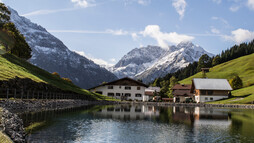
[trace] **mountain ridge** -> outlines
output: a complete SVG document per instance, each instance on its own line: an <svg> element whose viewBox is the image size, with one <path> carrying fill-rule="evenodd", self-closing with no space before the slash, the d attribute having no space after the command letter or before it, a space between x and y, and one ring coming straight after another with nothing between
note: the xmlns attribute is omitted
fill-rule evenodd
<svg viewBox="0 0 254 143"><path fill-rule="evenodd" d="M202 47L195 45L191 42L182 42L177 45L169 46L168 49L162 48L158 46L149 46L140 48L136 48L132 50L125 55L123 57L117 64L109 70L114 73L118 78L129 77L137 79L141 79L143 82L148 83L159 77L165 76L166 74L174 72L182 68L195 61L198 61L200 57L204 54L208 54L210 57L214 55L206 51Z"/></svg>
<svg viewBox="0 0 254 143"><path fill-rule="evenodd" d="M73 83L83 88L89 88L102 83L103 82L108 82L117 79L117 77L107 70L96 64L93 61L70 50L65 46L63 42L48 32L46 29L39 25L31 22L30 20L24 17L18 15L17 11L9 7L8 7L11 12L11 20L19 30L26 38L27 43L28 43L32 50L32 58L28 60L31 63L49 72L57 72L63 77L70 78Z"/></svg>

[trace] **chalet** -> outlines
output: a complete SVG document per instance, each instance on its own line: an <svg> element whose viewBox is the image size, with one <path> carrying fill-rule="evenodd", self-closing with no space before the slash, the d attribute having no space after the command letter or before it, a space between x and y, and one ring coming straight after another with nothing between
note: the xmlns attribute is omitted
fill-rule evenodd
<svg viewBox="0 0 254 143"><path fill-rule="evenodd" d="M186 102L187 99L191 99L194 100L194 96L193 95L190 91L191 91L191 85L185 84L176 84L172 89L172 93L174 97L173 101L176 102Z"/></svg>
<svg viewBox="0 0 254 143"><path fill-rule="evenodd" d="M227 79L217 79L199 78L194 78L192 81L191 89L191 93L193 93L195 97L195 101L198 103L201 103L210 101L214 101L227 98L230 91L232 91L232 89Z"/></svg>
<svg viewBox="0 0 254 143"><path fill-rule="evenodd" d="M160 90L160 87L149 87L145 89L146 102L147 101L153 100L153 97L159 94Z"/></svg>
<svg viewBox="0 0 254 143"><path fill-rule="evenodd" d="M127 77L118 80L107 83L105 83L95 87L89 89L89 91L97 93L114 98L124 100L130 100L145 101L145 90L148 86L144 84L143 83Z"/></svg>

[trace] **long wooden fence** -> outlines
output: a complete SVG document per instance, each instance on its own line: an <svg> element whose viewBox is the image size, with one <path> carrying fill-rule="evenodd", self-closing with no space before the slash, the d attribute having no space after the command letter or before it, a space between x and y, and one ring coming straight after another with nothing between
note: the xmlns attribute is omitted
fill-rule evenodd
<svg viewBox="0 0 254 143"><path fill-rule="evenodd" d="M5 88L7 89L1 88L0 89L0 98L4 98L8 99L12 98L13 99L76 99L87 100L91 100L91 97L87 95L77 94L74 93L70 94L62 92L63 93L59 92L41 91L35 90L29 90L17 89L13 89Z"/></svg>

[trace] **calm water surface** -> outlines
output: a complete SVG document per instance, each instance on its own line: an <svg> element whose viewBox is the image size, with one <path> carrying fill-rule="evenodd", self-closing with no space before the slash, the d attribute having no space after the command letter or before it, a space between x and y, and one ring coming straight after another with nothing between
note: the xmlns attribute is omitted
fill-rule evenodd
<svg viewBox="0 0 254 143"><path fill-rule="evenodd" d="M42 112L21 114L20 116L24 121L25 126L28 126L36 122L44 123L44 126L31 132L28 138L29 142L41 142L46 143L55 142L59 143L63 142L72 143L83 143L90 142L94 143L103 142L139 143L142 142L147 143L170 142L188 143L195 142L254 142L254 110L238 109L203 108L195 107L191 108L177 107L163 107L128 105L119 105L115 106L92 106L73 109L53 111L46 111Z"/></svg>

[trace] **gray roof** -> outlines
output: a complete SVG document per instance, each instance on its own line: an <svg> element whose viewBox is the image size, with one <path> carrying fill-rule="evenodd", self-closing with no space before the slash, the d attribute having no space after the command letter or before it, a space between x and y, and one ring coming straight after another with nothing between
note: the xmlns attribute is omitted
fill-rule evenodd
<svg viewBox="0 0 254 143"><path fill-rule="evenodd" d="M205 90L228 90L228 91L232 90L232 89L227 79L216 79L200 78L194 78L193 81L193 83L196 89Z"/></svg>

